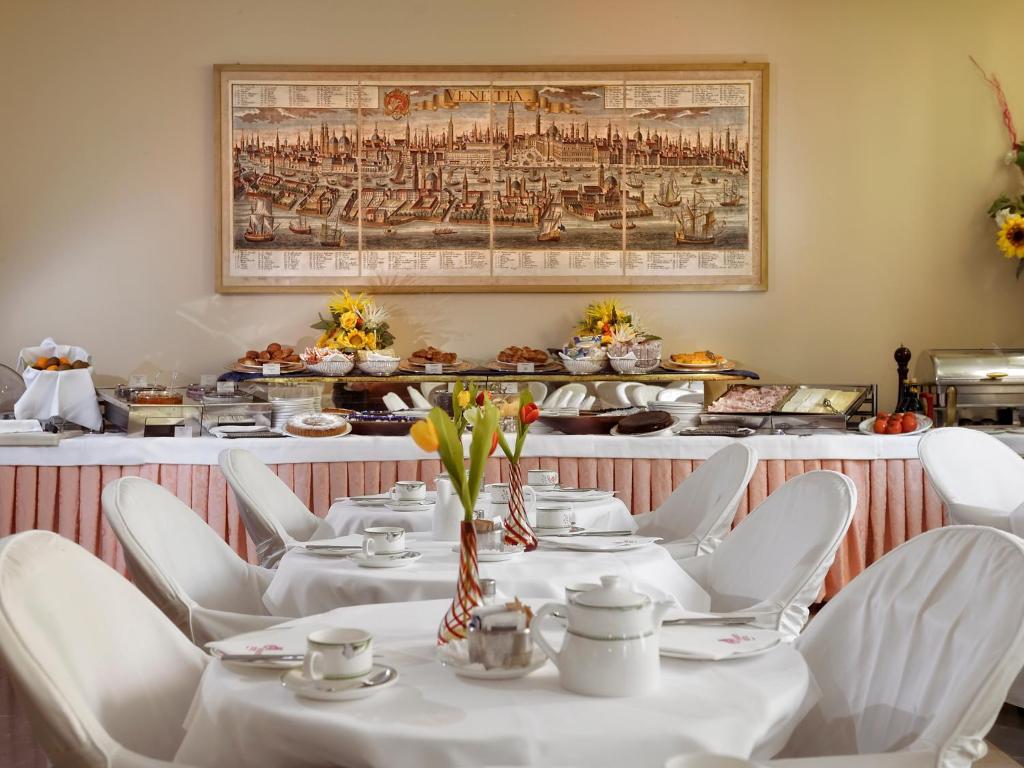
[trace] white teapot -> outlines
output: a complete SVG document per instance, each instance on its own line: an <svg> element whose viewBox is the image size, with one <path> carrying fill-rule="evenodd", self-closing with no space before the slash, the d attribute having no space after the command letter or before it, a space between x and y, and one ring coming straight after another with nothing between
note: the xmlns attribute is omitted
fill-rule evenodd
<svg viewBox="0 0 1024 768"><path fill-rule="evenodd" d="M657 687L660 674L659 637L661 622L666 611L674 604L670 601L653 602L647 595L632 591L620 575L601 576L601 587L583 592L566 604L548 603L539 610L532 623L531 632L536 643L558 668L561 684L564 688L582 694L598 696L630 696L645 693ZM544 618L557 611L562 616L568 615L568 624L561 652L556 652L543 637L540 626Z"/></svg>

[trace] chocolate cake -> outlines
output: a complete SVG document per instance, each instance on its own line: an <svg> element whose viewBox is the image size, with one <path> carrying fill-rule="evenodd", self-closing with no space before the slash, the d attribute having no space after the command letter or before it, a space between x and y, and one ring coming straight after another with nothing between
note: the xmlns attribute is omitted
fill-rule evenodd
<svg viewBox="0 0 1024 768"><path fill-rule="evenodd" d="M645 411L625 417L617 424L617 432L624 435L637 434L645 434L665 429L671 426L673 422L672 414L662 411Z"/></svg>

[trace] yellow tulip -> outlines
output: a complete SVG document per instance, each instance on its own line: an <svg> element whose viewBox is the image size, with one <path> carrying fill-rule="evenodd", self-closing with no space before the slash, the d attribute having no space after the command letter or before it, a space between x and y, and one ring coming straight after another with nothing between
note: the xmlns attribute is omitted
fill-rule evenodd
<svg viewBox="0 0 1024 768"><path fill-rule="evenodd" d="M433 424L428 420L420 420L413 424L410 430L410 435L418 447L424 451L430 453L437 452L439 445L439 440L437 432Z"/></svg>
<svg viewBox="0 0 1024 768"><path fill-rule="evenodd" d="M465 408L469 406L471 400L471 396L469 390L461 390L458 396L458 404L460 408Z"/></svg>

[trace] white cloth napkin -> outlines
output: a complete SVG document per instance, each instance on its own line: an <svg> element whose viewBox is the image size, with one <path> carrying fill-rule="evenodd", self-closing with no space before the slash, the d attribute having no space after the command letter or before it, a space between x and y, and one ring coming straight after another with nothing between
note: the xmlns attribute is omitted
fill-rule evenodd
<svg viewBox="0 0 1024 768"><path fill-rule="evenodd" d="M333 547L361 547L363 542L363 536L360 534L350 534L348 535L323 539L316 539L309 541L290 541L285 544L287 549L320 548Z"/></svg>
<svg viewBox="0 0 1024 768"><path fill-rule="evenodd" d="M0 420L0 434L35 432L42 432L42 426L38 420L32 419L14 419L10 420Z"/></svg>
<svg viewBox="0 0 1024 768"><path fill-rule="evenodd" d="M587 552L614 552L627 551L647 546L660 541L660 537L626 536L545 536L540 538L540 546L547 548L566 549Z"/></svg>
<svg viewBox="0 0 1024 768"><path fill-rule="evenodd" d="M14 414L17 419L36 419L44 421L54 417L59 417L92 430L100 430L102 423L91 368L62 371L40 371L31 367L31 362L40 357L63 357L90 360L88 352L80 347L58 344L51 338L47 338L39 346L22 349L19 355L18 368L26 384L26 391L15 404Z"/></svg>
<svg viewBox="0 0 1024 768"><path fill-rule="evenodd" d="M740 657L760 653L781 643L781 636L776 630L758 629L745 626L721 626L663 625L659 637L660 653L665 656L689 659L718 661L734 657Z"/></svg>

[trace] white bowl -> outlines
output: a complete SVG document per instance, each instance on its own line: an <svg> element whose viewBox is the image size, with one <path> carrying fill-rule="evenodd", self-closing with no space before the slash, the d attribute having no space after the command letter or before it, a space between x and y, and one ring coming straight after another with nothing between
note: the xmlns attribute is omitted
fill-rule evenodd
<svg viewBox="0 0 1024 768"><path fill-rule="evenodd" d="M350 358L345 360L333 361L328 362L326 361L314 364L307 364L307 370L321 375L330 376L342 376L350 372L354 368L354 363Z"/></svg>
<svg viewBox="0 0 1024 768"><path fill-rule="evenodd" d="M561 361L564 367L573 375L583 375L596 374L604 368L605 364L605 359L581 358L573 359L562 356Z"/></svg>
<svg viewBox="0 0 1024 768"><path fill-rule="evenodd" d="M386 359L363 360L358 363L359 369L365 373L375 376L385 376L393 374L398 369L401 358L388 358Z"/></svg>
<svg viewBox="0 0 1024 768"><path fill-rule="evenodd" d="M623 374L627 374L635 372L638 362L637 358L629 357L608 357L614 370L619 373Z"/></svg>

